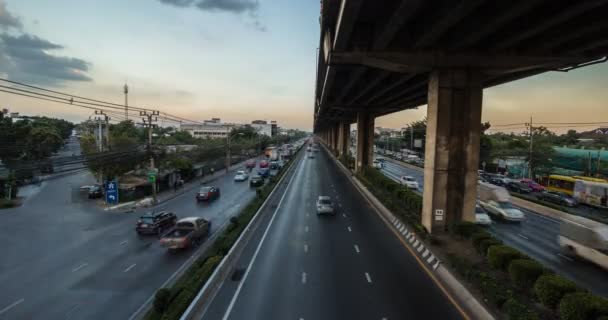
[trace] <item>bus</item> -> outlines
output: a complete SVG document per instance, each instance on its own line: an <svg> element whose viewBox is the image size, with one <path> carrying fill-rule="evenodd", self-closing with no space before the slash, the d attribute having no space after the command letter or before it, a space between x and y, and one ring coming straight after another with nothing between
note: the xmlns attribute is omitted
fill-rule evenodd
<svg viewBox="0 0 608 320"><path fill-rule="evenodd" d="M571 215L568 219L562 219L560 225L560 232L558 238L558 243L563 253L568 256L579 257L595 264L605 269L608 269L608 226L604 224L591 220L585 218Z"/></svg>
<svg viewBox="0 0 608 320"><path fill-rule="evenodd" d="M608 209L608 183L589 181L581 180L577 180L575 183L573 195L575 199L581 203L600 208Z"/></svg>
<svg viewBox="0 0 608 320"><path fill-rule="evenodd" d="M558 192L562 192L567 194L573 197L574 185L577 180L574 178L569 176L555 175L550 175L547 181L546 189L550 191Z"/></svg>
<svg viewBox="0 0 608 320"><path fill-rule="evenodd" d="M588 177L584 176L573 176L574 179L587 181L594 182L604 183L608 183L608 180L603 179L599 178Z"/></svg>

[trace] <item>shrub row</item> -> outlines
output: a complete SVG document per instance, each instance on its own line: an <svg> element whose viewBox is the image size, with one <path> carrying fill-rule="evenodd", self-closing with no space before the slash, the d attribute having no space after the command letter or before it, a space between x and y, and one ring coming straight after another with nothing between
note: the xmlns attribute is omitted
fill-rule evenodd
<svg viewBox="0 0 608 320"><path fill-rule="evenodd" d="M270 178L269 183L257 189L257 196L244 207L238 216L230 219L230 223L224 231L214 242L210 249L189 268L183 276L170 288L162 288L157 291L153 303L153 308L146 314L145 319L150 320L170 320L179 319L190 303L206 282L222 259L228 252L246 226L272 191L279 180L291 165L293 161L290 161L287 166L280 170L278 175Z"/></svg>
<svg viewBox="0 0 608 320"><path fill-rule="evenodd" d="M455 270L461 274L468 280L476 284L482 293L485 299L496 306L511 319L533 320L538 319L538 315L525 303L519 300L517 296L513 294L513 289L517 289L534 297L542 304L556 312L561 320L588 320L608 318L608 300L594 295L581 289L572 281L546 270L541 264L515 249L504 245L486 231L478 227L472 227L467 223L461 223L454 226L453 232L462 237L470 239L472 244L481 255L485 257L488 264L499 272L506 272L511 282L512 288L499 282L487 273L470 271L475 268L461 258L449 257Z"/></svg>

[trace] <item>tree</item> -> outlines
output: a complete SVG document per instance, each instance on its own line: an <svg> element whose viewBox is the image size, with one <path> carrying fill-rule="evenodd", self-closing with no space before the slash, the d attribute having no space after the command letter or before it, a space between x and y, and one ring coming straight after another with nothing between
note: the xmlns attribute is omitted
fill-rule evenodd
<svg viewBox="0 0 608 320"><path fill-rule="evenodd" d="M27 149L26 149L30 159L35 160L40 160L48 158L54 152L58 150L63 145L63 140L57 130L51 127L43 126L38 126L31 129L27 137Z"/></svg>

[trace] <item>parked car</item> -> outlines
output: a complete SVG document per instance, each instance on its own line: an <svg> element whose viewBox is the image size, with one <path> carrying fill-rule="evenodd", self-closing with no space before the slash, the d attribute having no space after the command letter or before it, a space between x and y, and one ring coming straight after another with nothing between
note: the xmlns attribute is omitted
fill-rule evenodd
<svg viewBox="0 0 608 320"><path fill-rule="evenodd" d="M168 250L172 251L180 249L185 249L196 246L202 242L203 238L209 234L211 222L203 218L195 217L182 218L176 223L175 227L170 230L159 240L162 247L166 247Z"/></svg>
<svg viewBox="0 0 608 320"><path fill-rule="evenodd" d="M261 160L259 163L259 167L262 168L268 168L269 164L270 163L266 160Z"/></svg>
<svg viewBox="0 0 608 320"><path fill-rule="evenodd" d="M545 187L541 185L535 181L531 179L523 179L519 181L524 184L525 184L532 189L533 192L541 192L545 191Z"/></svg>
<svg viewBox="0 0 608 320"><path fill-rule="evenodd" d="M527 185L523 183L514 181L510 181L512 182L507 183L506 187L509 191L523 194L526 193L531 193L532 189Z"/></svg>
<svg viewBox="0 0 608 320"><path fill-rule="evenodd" d="M234 181L239 182L245 181L249 179L249 175L244 171L237 171L236 175L234 177Z"/></svg>
<svg viewBox="0 0 608 320"><path fill-rule="evenodd" d="M203 186L199 191L196 196L197 202L200 201L208 201L216 199L220 196L220 190L218 187L212 186Z"/></svg>
<svg viewBox="0 0 608 320"><path fill-rule="evenodd" d="M139 218L136 223L136 232L139 234L154 234L161 235L163 231L171 228L176 224L177 217L174 213L166 211L158 211L156 212L148 212L141 216Z"/></svg>
<svg viewBox="0 0 608 320"><path fill-rule="evenodd" d="M267 168L260 168L259 170L258 168L257 174L262 177L265 178L269 177L270 173L270 170Z"/></svg>
<svg viewBox="0 0 608 320"><path fill-rule="evenodd" d="M88 196L89 199L95 199L103 197L103 190L101 186L99 185L94 185L89 187Z"/></svg>
<svg viewBox="0 0 608 320"><path fill-rule="evenodd" d="M419 186L417 181L414 177L410 176L402 176L400 179L400 183L410 189L418 190Z"/></svg>
<svg viewBox="0 0 608 320"><path fill-rule="evenodd" d="M334 215L336 214L333 203L330 197L328 196L319 196L316 204L317 212L317 216L324 214L329 214Z"/></svg>
<svg viewBox="0 0 608 320"><path fill-rule="evenodd" d="M256 161L252 159L246 162L246 168L248 169L252 169L256 167Z"/></svg>
<svg viewBox="0 0 608 320"><path fill-rule="evenodd" d="M475 224L484 225L490 225L492 222L491 218L490 218L485 210L481 207L479 203L477 203L475 209Z"/></svg>
<svg viewBox="0 0 608 320"><path fill-rule="evenodd" d="M537 196L539 200L550 202L561 205L570 207L574 207L578 206L577 200L570 196L566 194L561 192L550 191L546 191L541 193Z"/></svg>
<svg viewBox="0 0 608 320"><path fill-rule="evenodd" d="M383 163L377 160L374 160L373 163L373 167L377 169L382 169L383 167Z"/></svg>
<svg viewBox="0 0 608 320"><path fill-rule="evenodd" d="M264 183L264 179L259 175L254 175L250 180L250 182L249 183L251 187L255 187L262 186Z"/></svg>

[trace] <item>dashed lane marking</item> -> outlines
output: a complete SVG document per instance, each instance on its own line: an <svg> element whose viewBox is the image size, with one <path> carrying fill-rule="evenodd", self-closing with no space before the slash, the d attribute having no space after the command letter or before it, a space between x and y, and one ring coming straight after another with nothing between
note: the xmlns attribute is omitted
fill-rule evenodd
<svg viewBox="0 0 608 320"><path fill-rule="evenodd" d="M347 228L349 232L352 232L352 230L350 226L347 227Z"/></svg>
<svg viewBox="0 0 608 320"><path fill-rule="evenodd" d="M5 313L13 308L18 305L24 302L24 299L22 298L16 301L4 308L0 310L0 315L4 314Z"/></svg>
<svg viewBox="0 0 608 320"><path fill-rule="evenodd" d="M124 240L126 241L123 241L119 244L122 246L127 244L128 242L128 240Z"/></svg>
<svg viewBox="0 0 608 320"><path fill-rule="evenodd" d="M308 251L308 245L306 244L304 244L304 252L307 253Z"/></svg>
<svg viewBox="0 0 608 320"><path fill-rule="evenodd" d="M575 260L563 254L560 253L556 254L560 257L570 261L574 261Z"/></svg>
<svg viewBox="0 0 608 320"><path fill-rule="evenodd" d="M372 280L370 275L368 274L370 273L365 272L365 276L367 280L368 283L372 283Z"/></svg>
<svg viewBox="0 0 608 320"><path fill-rule="evenodd" d="M71 270L73 271L71 272L75 272L80 270L88 266L88 263L82 263L82 264L78 266Z"/></svg>
<svg viewBox="0 0 608 320"><path fill-rule="evenodd" d="M357 253L360 253L360 248L359 250L358 244L357 246L355 243L354 248Z"/></svg>
<svg viewBox="0 0 608 320"><path fill-rule="evenodd" d="M307 280L307 276L306 272L302 272L302 274L301 278L302 284L305 284Z"/></svg>
<svg viewBox="0 0 608 320"><path fill-rule="evenodd" d="M136 266L136 264L133 264L131 265L124 270L123 272L126 272L124 273L128 272Z"/></svg>
<svg viewBox="0 0 608 320"><path fill-rule="evenodd" d="M305 226L305 232L309 232L309 227L307 226Z"/></svg>
<svg viewBox="0 0 608 320"><path fill-rule="evenodd" d="M521 234L519 234L517 235L524 239L529 240L529 238L528 237Z"/></svg>

